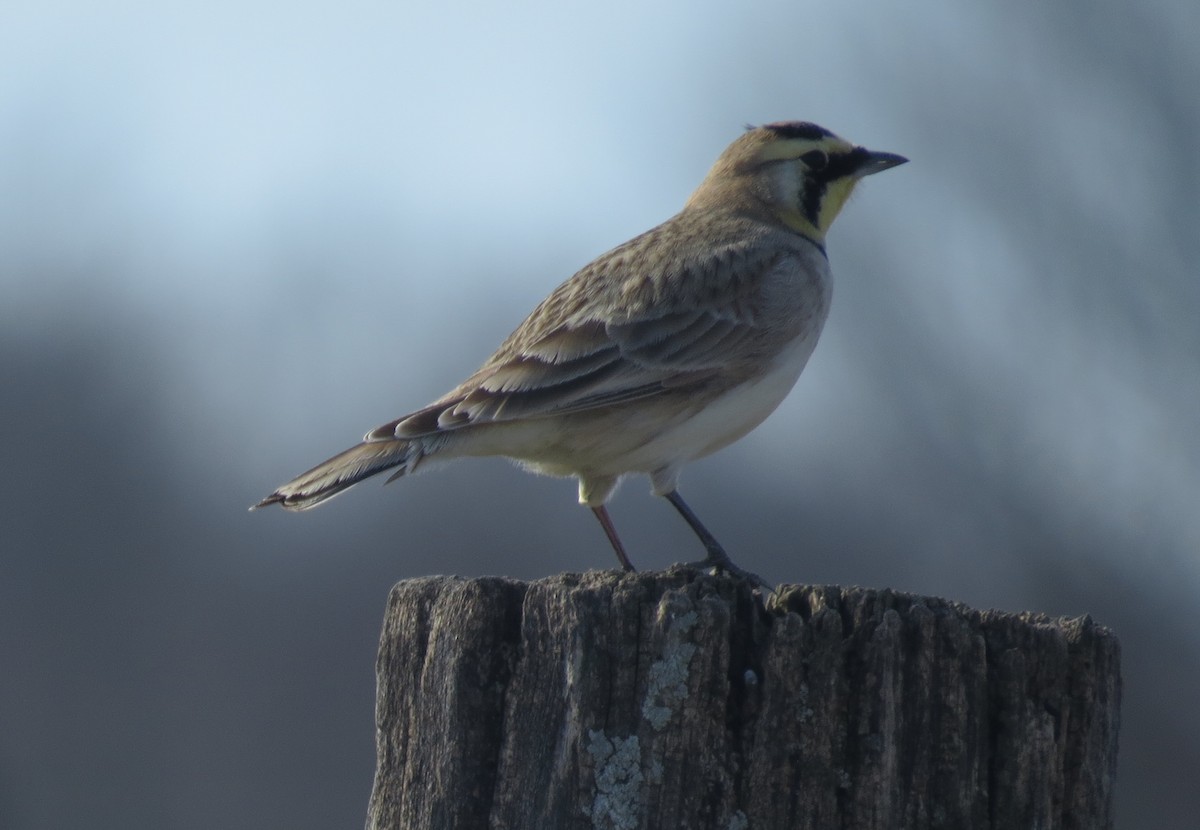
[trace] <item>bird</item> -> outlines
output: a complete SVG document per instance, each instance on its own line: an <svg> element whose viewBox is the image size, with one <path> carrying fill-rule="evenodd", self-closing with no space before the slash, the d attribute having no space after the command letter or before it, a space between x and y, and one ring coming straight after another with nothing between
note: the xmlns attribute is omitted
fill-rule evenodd
<svg viewBox="0 0 1200 830"><path fill-rule="evenodd" d="M648 474L653 494L666 498L696 534L707 554L689 566L724 572L765 585L761 578L737 566L680 495L677 484L684 464L708 455L743 437L771 414L791 390L813 352L829 312L833 280L826 252L826 233L861 179L907 162L904 156L861 148L808 121L788 121L748 127L722 153L679 213L592 261L552 291L471 376L432 403L367 432L362 441L280 486L250 510L276 504L293 512L313 508L367 478L391 469L388 482L464 457L503 456L536 473L578 479L578 502L593 511L624 570L635 570L606 506L622 477Z"/></svg>

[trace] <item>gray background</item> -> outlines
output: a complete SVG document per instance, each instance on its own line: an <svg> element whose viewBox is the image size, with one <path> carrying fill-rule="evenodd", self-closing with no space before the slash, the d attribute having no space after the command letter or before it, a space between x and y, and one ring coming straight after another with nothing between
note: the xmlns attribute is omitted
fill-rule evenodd
<svg viewBox="0 0 1200 830"><path fill-rule="evenodd" d="M833 314L809 368L781 410L743 442L688 469L681 490L741 564L774 581L861 584L950 597L980 607L1092 615L1122 635L1126 684L1118 806L1120 828L1184 827L1200 816L1197 597L1200 538L1198 106L1200 6L1194 2L1041 4L710 2L560 5L217 2L170 10L160 3L21 3L0 7L0 819L2 827L358 827L365 811L373 767L373 657L387 590L397 579L433 573L539 575L614 565L603 534L565 481L534 478L499 460L471 462L384 489L371 482L313 514L247 513L245 508L284 480L457 383L556 284L597 254L673 214L742 124L801 117L913 162L866 182L828 239L837 282ZM636 563L651 569L701 553L681 521L639 481L628 482L611 507Z"/></svg>

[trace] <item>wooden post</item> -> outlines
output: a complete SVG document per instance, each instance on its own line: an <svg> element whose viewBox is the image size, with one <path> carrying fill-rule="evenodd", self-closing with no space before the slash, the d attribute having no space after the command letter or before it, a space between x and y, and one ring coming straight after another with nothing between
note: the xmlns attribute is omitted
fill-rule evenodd
<svg viewBox="0 0 1200 830"><path fill-rule="evenodd" d="M368 814L368 829L564 828L711 828L725 830L912 828L1111 829L1120 690L1118 641L1087 617L1071 620L975 611L944 600L855 588L787 586L763 606L745 583L677 568L664 573L562 575L530 583L494 578L431 577L399 583L390 595L378 658L378 766Z"/></svg>

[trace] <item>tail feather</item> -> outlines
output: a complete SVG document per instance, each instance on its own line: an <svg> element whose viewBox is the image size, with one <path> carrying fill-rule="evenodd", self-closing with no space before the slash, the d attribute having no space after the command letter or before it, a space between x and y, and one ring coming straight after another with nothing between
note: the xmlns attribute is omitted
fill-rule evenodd
<svg viewBox="0 0 1200 830"><path fill-rule="evenodd" d="M404 440L366 441L329 459L278 488L275 492L249 509L253 510L279 503L284 509L300 511L313 508L365 479L391 468L404 465L392 478L398 477L413 469L421 454L412 441Z"/></svg>

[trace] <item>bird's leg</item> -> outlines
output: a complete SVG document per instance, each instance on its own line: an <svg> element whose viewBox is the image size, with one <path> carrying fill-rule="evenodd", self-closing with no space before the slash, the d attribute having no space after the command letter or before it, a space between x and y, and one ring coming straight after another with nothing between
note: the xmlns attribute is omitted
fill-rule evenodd
<svg viewBox="0 0 1200 830"><path fill-rule="evenodd" d="M674 490L665 494L665 498L672 504L689 525L699 538L705 547L707 554L706 558L701 562L689 564L698 567L712 567L731 570L736 568L728 555L720 544L689 507L678 492Z"/></svg>
<svg viewBox="0 0 1200 830"><path fill-rule="evenodd" d="M617 557L625 571L632 572L636 570L631 563L605 506L603 504L591 508L600 523L615 552Z"/></svg>
<svg viewBox="0 0 1200 830"><path fill-rule="evenodd" d="M706 548L707 556L703 561L688 564L689 567L700 568L712 568L724 571L739 578L746 579L759 586L771 590L771 586L762 578L735 565L720 544L681 497L677 490L673 490L663 495L671 503L694 531Z"/></svg>

